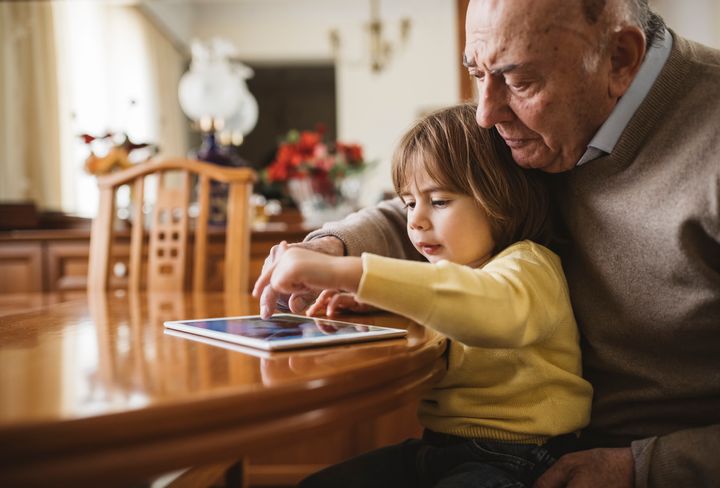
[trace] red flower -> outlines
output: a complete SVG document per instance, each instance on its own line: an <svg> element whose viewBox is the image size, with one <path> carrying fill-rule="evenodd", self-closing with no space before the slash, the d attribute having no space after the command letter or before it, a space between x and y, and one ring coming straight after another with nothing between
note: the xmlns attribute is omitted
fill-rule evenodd
<svg viewBox="0 0 720 488"><path fill-rule="evenodd" d="M354 164L361 163L363 160L363 151L361 146L356 144L346 144L338 143L337 148L338 152L344 154L349 164Z"/></svg>
<svg viewBox="0 0 720 488"><path fill-rule="evenodd" d="M288 177L288 170L287 165L283 164L276 160L268 167L267 171L268 179L271 181L285 181Z"/></svg>
<svg viewBox="0 0 720 488"><path fill-rule="evenodd" d="M291 178L312 176L322 178L327 181L331 181L347 173L348 166L352 166L357 169L364 165L362 146L355 144L345 144L337 141L332 145L328 146L323 140L324 127L318 126L318 131L290 131L285 141L279 145L275 158L266 170L266 178L272 182L280 182Z"/></svg>

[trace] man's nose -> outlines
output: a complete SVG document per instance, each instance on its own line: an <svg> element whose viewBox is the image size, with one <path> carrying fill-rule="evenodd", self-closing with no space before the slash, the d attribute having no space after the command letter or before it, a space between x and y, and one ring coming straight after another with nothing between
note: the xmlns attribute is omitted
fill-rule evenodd
<svg viewBox="0 0 720 488"><path fill-rule="evenodd" d="M507 102L507 92L504 81L497 80L495 76L488 76L477 84L478 94L478 105L476 113L476 120L479 126L487 129L491 128L497 124L510 121L513 117L513 113Z"/></svg>

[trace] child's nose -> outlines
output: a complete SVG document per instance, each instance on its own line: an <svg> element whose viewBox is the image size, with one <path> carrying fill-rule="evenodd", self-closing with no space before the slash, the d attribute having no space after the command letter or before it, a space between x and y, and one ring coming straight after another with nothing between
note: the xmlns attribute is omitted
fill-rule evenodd
<svg viewBox="0 0 720 488"><path fill-rule="evenodd" d="M412 229L417 230L426 230L429 226L429 220L419 212L414 212L409 218L409 224Z"/></svg>

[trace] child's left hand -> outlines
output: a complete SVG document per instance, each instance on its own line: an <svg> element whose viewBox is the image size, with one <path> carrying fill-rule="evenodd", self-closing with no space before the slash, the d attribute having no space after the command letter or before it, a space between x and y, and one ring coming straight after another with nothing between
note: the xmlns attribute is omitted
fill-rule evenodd
<svg viewBox="0 0 720 488"><path fill-rule="evenodd" d="M316 316L324 313L328 316L334 316L340 311L348 311L360 313L369 312L375 310L375 308L357 301L354 294L342 292L338 290L324 290L318 297L314 303L306 310L306 315L311 316Z"/></svg>

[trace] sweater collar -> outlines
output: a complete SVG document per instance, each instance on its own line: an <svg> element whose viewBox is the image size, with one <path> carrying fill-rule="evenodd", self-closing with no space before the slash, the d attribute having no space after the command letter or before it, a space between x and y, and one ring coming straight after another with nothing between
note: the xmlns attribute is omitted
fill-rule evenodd
<svg viewBox="0 0 720 488"><path fill-rule="evenodd" d="M689 74L693 65L694 51L694 44L670 30L673 37L673 46L668 59L651 89L623 131L610 156L614 160L623 166L631 163L649 135L656 130L658 122L667 115L667 111L673 107L677 106L681 88L688 89Z"/></svg>
<svg viewBox="0 0 720 488"><path fill-rule="evenodd" d="M651 45L643 62L637 74L626 92L620 99L607 119L589 143L585 152L577 164L577 167L613 151L622 133L628 125L633 115L645 99L658 78L670 55L673 43L673 35L666 29L657 44Z"/></svg>

